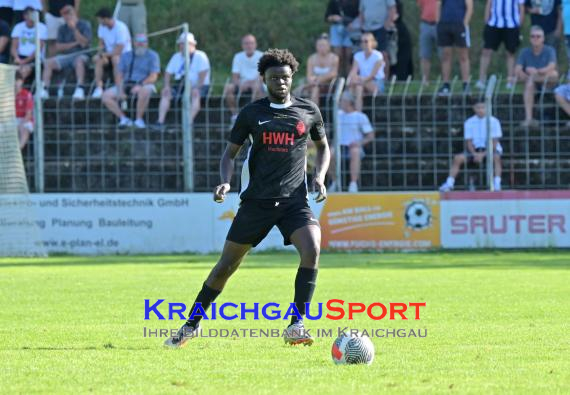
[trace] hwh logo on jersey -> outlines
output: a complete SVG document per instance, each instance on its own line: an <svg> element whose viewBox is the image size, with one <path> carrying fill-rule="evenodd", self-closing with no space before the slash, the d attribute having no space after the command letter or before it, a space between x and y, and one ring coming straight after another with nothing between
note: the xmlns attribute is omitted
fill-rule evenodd
<svg viewBox="0 0 570 395"><path fill-rule="evenodd" d="M288 152L288 148L282 147L274 147L277 146L285 146L289 145L293 146L295 141L295 137L294 133L284 132L262 132L262 140L263 144L268 146L268 151Z"/></svg>

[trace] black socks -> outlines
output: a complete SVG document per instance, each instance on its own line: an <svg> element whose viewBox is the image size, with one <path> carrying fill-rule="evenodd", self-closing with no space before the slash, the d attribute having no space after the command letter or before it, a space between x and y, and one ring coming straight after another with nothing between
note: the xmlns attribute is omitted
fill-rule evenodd
<svg viewBox="0 0 570 395"><path fill-rule="evenodd" d="M305 303L311 301L316 285L316 281L318 269L300 267L298 270L295 281L295 291L294 302L301 316L304 316L306 312L306 308ZM295 323L299 320L296 316L291 316L291 324Z"/></svg>
<svg viewBox="0 0 570 395"><path fill-rule="evenodd" d="M201 305L204 311L207 311L211 304L217 297L221 292L212 288L211 288L204 283L202 289L198 294L192 307L189 314L191 315L197 303L201 303ZM186 325L195 328L201 320L202 316L195 315L192 319L188 318Z"/></svg>

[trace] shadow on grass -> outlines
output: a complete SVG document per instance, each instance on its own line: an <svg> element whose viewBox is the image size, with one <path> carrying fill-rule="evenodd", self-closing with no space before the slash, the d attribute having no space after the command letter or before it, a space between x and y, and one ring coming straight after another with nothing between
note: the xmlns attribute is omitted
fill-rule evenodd
<svg viewBox="0 0 570 395"><path fill-rule="evenodd" d="M414 253L366 253L360 254L338 253L326 253L321 256L320 268L324 270L349 268L360 269L407 270L478 268L485 269L533 268L550 269L570 269L570 250L496 251L487 250L478 252L468 251ZM28 258L0 259L0 269L34 267L71 267L110 266L141 265L141 271L144 265L159 265L191 270L212 268L218 259L218 255L166 255L164 256L117 256L79 257L67 256L43 258ZM293 268L297 266L298 258L296 252L278 252L269 254L259 253L249 255L241 265L241 270L254 269Z"/></svg>

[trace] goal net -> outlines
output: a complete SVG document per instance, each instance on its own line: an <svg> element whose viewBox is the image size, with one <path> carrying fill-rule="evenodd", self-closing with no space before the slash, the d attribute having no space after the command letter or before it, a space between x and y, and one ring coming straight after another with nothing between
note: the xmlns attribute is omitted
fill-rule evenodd
<svg viewBox="0 0 570 395"><path fill-rule="evenodd" d="M27 256L44 255L36 213L36 205L30 196L26 178L25 170L19 145L18 131L15 110L15 94L14 90L15 78L15 67L0 64L0 256Z"/></svg>

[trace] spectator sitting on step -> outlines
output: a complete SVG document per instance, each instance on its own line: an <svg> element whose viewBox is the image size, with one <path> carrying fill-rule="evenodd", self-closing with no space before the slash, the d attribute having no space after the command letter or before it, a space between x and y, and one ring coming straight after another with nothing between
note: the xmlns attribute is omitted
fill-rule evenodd
<svg viewBox="0 0 570 395"><path fill-rule="evenodd" d="M77 53L89 48L92 36L91 24L87 20L79 19L73 6L67 5L60 10L65 23L59 27L55 47L56 57L50 58L45 62L43 74L43 88L41 95L44 99L49 97L49 87L53 71L58 71L64 69L74 69L77 81L77 86L73 94L73 99L82 101L85 97L84 88L83 88L86 65L89 59L88 55L84 53Z"/></svg>
<svg viewBox="0 0 570 395"><path fill-rule="evenodd" d="M115 86L118 86L118 68L121 55L126 53L132 50L131 43L131 36L128 27L121 21L114 19L111 12L108 8L102 8L96 13L99 23L98 31L99 45L99 52L92 58L95 65L95 76L96 88L92 94L92 98L101 98L103 91L103 81L104 69L107 67L112 67Z"/></svg>
<svg viewBox="0 0 570 395"><path fill-rule="evenodd" d="M553 47L544 44L545 38L543 29L539 26L532 26L530 30L530 40L531 46L525 48L520 52L515 69L516 78L525 83L524 93L523 95L525 111L525 119L521 124L522 127L536 127L539 123L533 119L534 97L536 88L542 89L542 84L555 84L558 79L556 52Z"/></svg>
<svg viewBox="0 0 570 395"><path fill-rule="evenodd" d="M560 107L566 114L570 116L570 81L567 81L567 83L559 86L554 91L556 101ZM566 128L570 128L570 120L565 124Z"/></svg>
<svg viewBox="0 0 570 395"><path fill-rule="evenodd" d="M345 92L342 96L340 103L341 109L338 114L339 128L339 134L341 150L341 159L350 158L350 181L348 189L349 192L358 192L358 181L360 176L361 166L361 161L364 156L364 152L363 147L374 140L374 130L366 114L356 110L355 105L355 99L349 92ZM335 167L335 161L338 156L337 153L331 150L331 163L329 167L328 175L332 182L327 190L332 191L340 191L342 182L336 180Z"/></svg>
<svg viewBox="0 0 570 395"><path fill-rule="evenodd" d="M316 52L309 57L307 62L306 79L306 83L301 89L310 91L310 97L313 102L319 106L320 93L327 92L331 82L335 80L338 75L339 65L339 57L331 51L331 45L327 34L322 34L316 41Z"/></svg>
<svg viewBox="0 0 570 395"><path fill-rule="evenodd" d="M106 90L103 94L102 101L108 109L120 119L118 127L123 128L132 126L133 122L121 109L119 102L127 99L127 94L137 97L136 118L133 125L138 129L142 129L146 127L143 117L148 105L152 93L156 92L155 83L160 72L160 61L159 56L155 51L148 48L148 42L146 34L138 34L135 38L134 49L122 55L119 63L118 84Z"/></svg>
<svg viewBox="0 0 570 395"><path fill-rule="evenodd" d="M29 7L24 10L23 16L25 20L15 25L12 31L12 49L11 51L15 64L19 66L19 71L25 80L30 76L35 59L36 46L35 43L35 31L36 29L33 18L34 9ZM40 21L38 29L40 41L40 48L43 53L47 36L47 27Z"/></svg>
<svg viewBox="0 0 570 395"><path fill-rule="evenodd" d="M66 21L63 17L63 10L66 6L70 6L74 7L76 14L79 15L79 9L81 0L47 0L49 1L43 0L45 5L47 2L47 8L44 14L44 20L48 30L47 47L47 57L49 58L54 57L57 53L56 43L58 36L59 28L65 25Z"/></svg>
<svg viewBox="0 0 570 395"><path fill-rule="evenodd" d="M361 39L361 46L362 50L358 52L354 55L354 60L352 68L348 78L351 91L355 99L356 110L362 111L362 98L364 93L369 93L374 95L379 92L383 92L384 88L384 71L385 63L382 53L375 49L377 44L375 37L372 33L363 33Z"/></svg>
<svg viewBox="0 0 570 395"><path fill-rule="evenodd" d="M34 104L31 92L23 88L24 80L21 74L17 71L15 81L15 106L20 149L23 149L26 145L33 130L33 114Z"/></svg>
<svg viewBox="0 0 570 395"><path fill-rule="evenodd" d="M210 63L208 57L205 52L196 49L197 41L192 33L188 33L186 38L183 32L178 39L179 49L171 58L165 70L164 85L159 106L159 114L157 123L151 126L155 131L164 131L166 116L170 108L171 100L181 98L184 91L184 43L187 43L190 56L189 77L192 89L191 94L191 120L193 121L199 112L201 107L200 99L207 96L209 91L210 79ZM177 85L172 86L172 77Z"/></svg>
<svg viewBox="0 0 570 395"><path fill-rule="evenodd" d="M233 58L232 65L232 77L231 82L226 85L225 92L226 102L232 114L231 123L234 123L238 113L236 101L236 94L247 92L251 92L253 101L262 96L263 92L263 83L258 71L257 67L259 60L264 53L256 49L257 45L256 39L252 34L248 34L242 37L241 43L243 51L236 53Z"/></svg>
<svg viewBox="0 0 570 395"><path fill-rule="evenodd" d="M10 28L8 24L4 20L0 19L0 63L5 64L9 64L10 52Z"/></svg>
<svg viewBox="0 0 570 395"><path fill-rule="evenodd" d="M473 109L476 114L467 119L464 124L464 138L466 145L466 151L455 155L453 161L448 178L441 186L439 190L442 192L447 192L453 190L455 185L455 180L460 171L461 167L464 163L483 165L486 156L487 138L487 125L485 104L481 99L475 102ZM501 191L501 162L502 148L499 140L502 136L502 130L499 120L491 115L490 119L492 143L494 152L494 178L493 182L495 191ZM472 180L469 179L470 189L474 189Z"/></svg>

